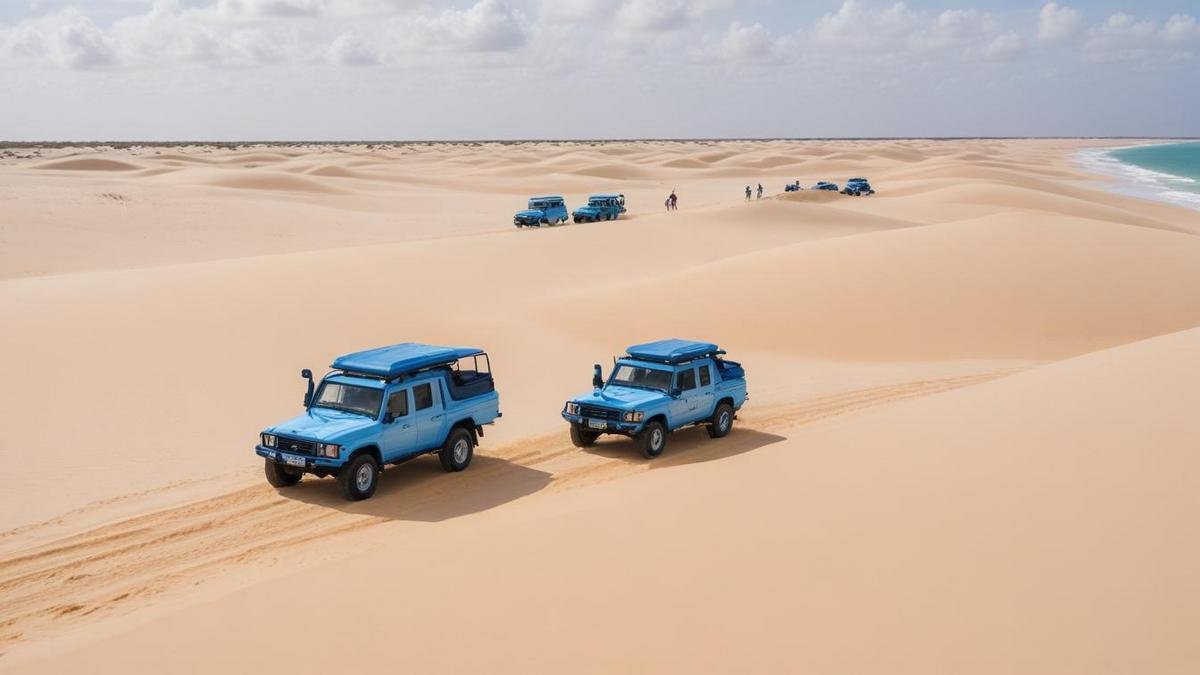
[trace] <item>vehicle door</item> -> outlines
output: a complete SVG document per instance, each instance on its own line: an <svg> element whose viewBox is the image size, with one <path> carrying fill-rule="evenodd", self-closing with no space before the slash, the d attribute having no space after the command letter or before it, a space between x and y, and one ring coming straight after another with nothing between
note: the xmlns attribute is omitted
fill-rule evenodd
<svg viewBox="0 0 1200 675"><path fill-rule="evenodd" d="M413 418L410 391L406 386L391 390L388 394L386 404L384 422L381 426L380 445L381 453L385 461L394 461L421 450L418 446L418 430Z"/></svg>
<svg viewBox="0 0 1200 675"><path fill-rule="evenodd" d="M671 418L673 426L679 426L694 420L693 408L695 404L694 399L697 386L696 381L696 371L693 366L676 372L674 389L678 396L673 398L670 406Z"/></svg>
<svg viewBox="0 0 1200 675"><path fill-rule="evenodd" d="M715 408L715 386L713 380L712 364L707 361L697 366L698 379L695 393L692 398L693 406L691 410L694 420L710 417Z"/></svg>
<svg viewBox="0 0 1200 675"><path fill-rule="evenodd" d="M424 450L434 448L442 441L441 432L445 422L441 388L435 380L428 380L412 386L412 405L414 422L417 431L419 449Z"/></svg>

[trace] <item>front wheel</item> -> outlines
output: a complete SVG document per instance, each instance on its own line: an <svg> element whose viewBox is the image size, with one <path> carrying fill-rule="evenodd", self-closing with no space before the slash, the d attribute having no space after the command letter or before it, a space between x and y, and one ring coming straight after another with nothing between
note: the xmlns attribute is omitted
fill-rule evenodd
<svg viewBox="0 0 1200 675"><path fill-rule="evenodd" d="M734 417L734 408L729 404L723 402L717 406L709 423L707 429L710 438L720 438L726 436L732 429Z"/></svg>
<svg viewBox="0 0 1200 675"><path fill-rule="evenodd" d="M646 425L642 432L635 437L642 455L648 459L652 459L662 454L666 444L666 430L662 423L657 421L652 421Z"/></svg>
<svg viewBox="0 0 1200 675"><path fill-rule="evenodd" d="M458 472L467 468L473 456L474 440L470 432L460 427L455 429L450 433L438 455L442 468L447 472Z"/></svg>
<svg viewBox="0 0 1200 675"><path fill-rule="evenodd" d="M301 479L303 475L301 471L279 464L270 459L265 459L264 469L267 482L272 486L278 488L288 487L296 485Z"/></svg>
<svg viewBox="0 0 1200 675"><path fill-rule="evenodd" d="M339 471L337 478L338 483L343 495L347 500L354 501L364 500L372 496L377 488L379 468L374 458L368 454L361 454L356 456Z"/></svg>
<svg viewBox="0 0 1200 675"><path fill-rule="evenodd" d="M586 429L581 425L573 422L570 426L570 436L574 447L585 448L593 446L600 435L598 432L593 431Z"/></svg>

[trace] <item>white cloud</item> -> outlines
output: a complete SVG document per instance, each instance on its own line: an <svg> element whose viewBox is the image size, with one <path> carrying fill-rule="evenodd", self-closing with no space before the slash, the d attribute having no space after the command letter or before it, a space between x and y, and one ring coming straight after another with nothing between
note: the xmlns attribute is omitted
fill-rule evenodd
<svg viewBox="0 0 1200 675"><path fill-rule="evenodd" d="M912 10L902 1L887 7L877 8L869 6L861 0L845 0L836 13L823 15L817 22L813 32L814 39L825 44L865 49L883 50L895 44L897 40L906 40L919 24L920 14Z"/></svg>
<svg viewBox="0 0 1200 675"><path fill-rule="evenodd" d="M378 65L381 61L381 56L373 45L365 41L351 30L338 36L329 47L326 53L326 57L329 62L335 65L363 66L370 65Z"/></svg>
<svg viewBox="0 0 1200 675"><path fill-rule="evenodd" d="M981 52L981 56L984 60L993 61L1007 61L1013 59L1025 50L1025 40L1012 31L997 36L988 43Z"/></svg>
<svg viewBox="0 0 1200 675"><path fill-rule="evenodd" d="M1163 29L1163 35L1165 39L1171 42L1181 42L1193 39L1200 39L1200 25L1195 18L1189 15L1177 14L1171 17L1166 23Z"/></svg>
<svg viewBox="0 0 1200 675"><path fill-rule="evenodd" d="M1037 32L1038 39L1044 42L1055 43L1066 41L1078 34L1083 24L1083 18L1081 12L1068 6L1061 6L1053 2L1044 5L1040 11Z"/></svg>
<svg viewBox="0 0 1200 675"><path fill-rule="evenodd" d="M786 48L786 39L774 37L771 32L760 23L745 25L736 21L731 24L723 37L717 44L714 51L719 59L731 62L756 63L777 62L785 56Z"/></svg>
<svg viewBox="0 0 1200 675"><path fill-rule="evenodd" d="M1085 45L1085 56L1089 61L1106 63L1147 59L1152 53L1159 32L1155 22L1119 12L1110 16L1103 24L1088 31L1088 39Z"/></svg>
<svg viewBox="0 0 1200 675"><path fill-rule="evenodd" d="M501 0L480 0L466 10L448 9L435 16L416 16L410 24L411 33L408 37L420 44L453 51L475 51L479 52L504 51L518 48L528 43L528 23L523 14Z"/></svg>

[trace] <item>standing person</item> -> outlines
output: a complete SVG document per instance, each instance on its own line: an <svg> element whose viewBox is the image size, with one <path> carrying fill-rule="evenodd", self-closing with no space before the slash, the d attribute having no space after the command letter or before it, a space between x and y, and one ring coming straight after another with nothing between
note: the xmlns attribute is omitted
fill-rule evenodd
<svg viewBox="0 0 1200 675"><path fill-rule="evenodd" d="M667 211L671 211L671 198L669 195L664 202L664 205Z"/></svg>
<svg viewBox="0 0 1200 675"><path fill-rule="evenodd" d="M764 188L760 182L757 186L757 199L761 199L763 192Z"/></svg>
<svg viewBox="0 0 1200 675"><path fill-rule="evenodd" d="M751 188L748 184L745 188L745 195L746 201L750 201L751 200L752 192Z"/></svg>
<svg viewBox="0 0 1200 675"><path fill-rule="evenodd" d="M673 189L669 197L669 210L677 210L677 203L678 199L676 194Z"/></svg>

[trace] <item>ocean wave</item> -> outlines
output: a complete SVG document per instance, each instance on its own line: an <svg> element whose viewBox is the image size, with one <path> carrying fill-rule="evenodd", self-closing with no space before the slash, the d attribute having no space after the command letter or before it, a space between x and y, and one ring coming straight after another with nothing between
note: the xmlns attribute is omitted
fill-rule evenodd
<svg viewBox="0 0 1200 675"><path fill-rule="evenodd" d="M1086 149L1077 153L1076 160L1089 172L1110 176L1123 181L1114 186L1107 186L1120 193L1145 198L1149 198L1174 204L1200 209L1200 192L1181 190L1179 186L1188 186L1197 184L1196 179L1152 170L1124 162L1112 156L1111 152L1121 148Z"/></svg>

